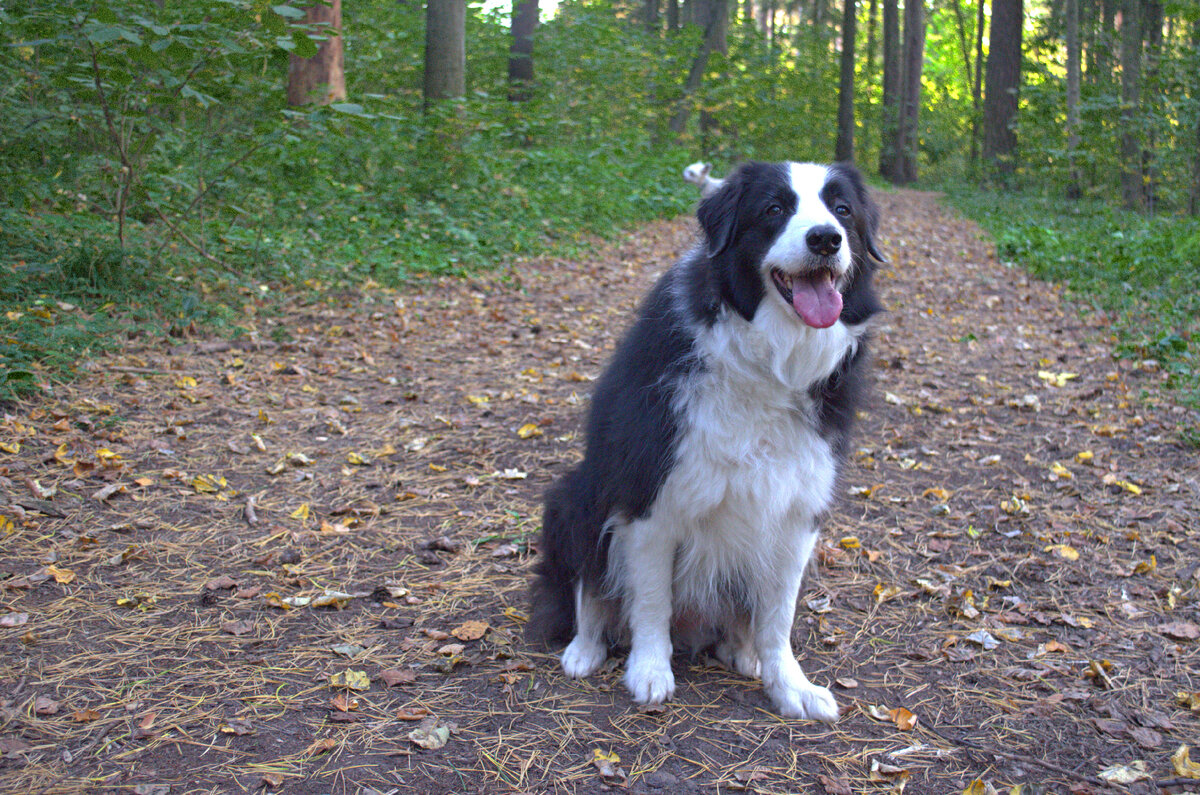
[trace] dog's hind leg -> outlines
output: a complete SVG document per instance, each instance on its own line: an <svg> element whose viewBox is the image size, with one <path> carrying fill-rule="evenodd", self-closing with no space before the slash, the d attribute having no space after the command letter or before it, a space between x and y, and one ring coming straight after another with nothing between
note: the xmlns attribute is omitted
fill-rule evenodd
<svg viewBox="0 0 1200 795"><path fill-rule="evenodd" d="M725 634L713 649L713 653L718 661L726 668L750 678L760 677L761 669L759 657L755 647L754 635L750 614L742 613L731 619L725 630Z"/></svg>
<svg viewBox="0 0 1200 795"><path fill-rule="evenodd" d="M573 678L582 678L596 671L603 663L607 657L607 647L605 641L605 632L608 611L598 598L586 588L581 580L575 587L575 601L576 635L561 655L563 669L567 676Z"/></svg>
<svg viewBox="0 0 1200 795"><path fill-rule="evenodd" d="M811 683L802 670L794 655L791 643L791 631L794 619L796 602L804 570L810 557L817 538L817 530L811 529L802 534L792 560L786 562L772 582L759 582L754 615L755 644L761 663L763 685L779 713L785 717L835 722L838 716L838 706L831 692L827 688Z"/></svg>

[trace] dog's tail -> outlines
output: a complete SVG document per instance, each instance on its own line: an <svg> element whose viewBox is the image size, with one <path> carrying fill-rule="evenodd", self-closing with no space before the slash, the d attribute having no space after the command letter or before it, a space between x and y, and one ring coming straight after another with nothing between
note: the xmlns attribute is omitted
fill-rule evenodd
<svg viewBox="0 0 1200 795"><path fill-rule="evenodd" d="M594 490L583 473L577 469L569 473L550 488L546 494L541 537L538 549L540 560L536 567L536 577L531 590L531 616L525 631L527 641L546 647L560 645L570 640L575 628L575 585L594 563L600 531L600 521L596 515Z"/></svg>

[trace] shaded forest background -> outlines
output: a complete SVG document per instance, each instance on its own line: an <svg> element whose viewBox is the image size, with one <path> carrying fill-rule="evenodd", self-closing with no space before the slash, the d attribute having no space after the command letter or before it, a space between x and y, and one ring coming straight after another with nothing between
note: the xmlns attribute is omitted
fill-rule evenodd
<svg viewBox="0 0 1200 795"><path fill-rule="evenodd" d="M530 253L587 245L589 235L688 210L696 194L678 175L692 159L714 162L717 176L744 159L853 159L878 181L938 188L993 232L1002 255L1046 277L1068 282L1084 305L1110 314L1120 355L1157 360L1188 403L1199 400L1195 357L1200 259L1200 5L1184 0L570 0L540 14L536 0L499 8L448 0L420 3L351 0L310 7L244 0L206 2L62 0L0 8L0 169L8 176L0 200L0 400L50 388L92 350L127 335L187 336L201 330L288 337L278 296L334 301L338 291L508 263Z"/></svg>

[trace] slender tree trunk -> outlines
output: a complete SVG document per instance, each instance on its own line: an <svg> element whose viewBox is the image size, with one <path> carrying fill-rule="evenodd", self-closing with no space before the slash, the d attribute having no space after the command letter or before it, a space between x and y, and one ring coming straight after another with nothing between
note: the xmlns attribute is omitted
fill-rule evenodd
<svg viewBox="0 0 1200 795"><path fill-rule="evenodd" d="M1200 109L1198 109L1196 126L1195 147L1193 151L1192 176L1192 182L1189 199L1189 213L1193 216L1200 216ZM1192 46L1196 54L1196 60L1200 62L1200 19L1195 19L1192 24ZM1193 73L1193 90L1196 89L1197 76ZM1193 94L1194 102L1197 95Z"/></svg>
<svg viewBox="0 0 1200 795"><path fill-rule="evenodd" d="M669 128L674 135L681 135L686 128L695 96L703 84L703 78L711 52L727 52L727 29L728 23L727 0L691 0L698 15L704 18L699 20L704 26L704 35L685 82L684 92L676 111L669 124Z"/></svg>
<svg viewBox="0 0 1200 795"><path fill-rule="evenodd" d="M511 27L512 39L508 64L509 97L510 101L524 101L528 100L535 73L533 57L534 43L534 34L538 23L539 13L538 0L514 0Z"/></svg>
<svg viewBox="0 0 1200 795"><path fill-rule="evenodd" d="M1143 175L1141 167L1141 156L1140 137L1137 130L1142 60L1141 0L1123 0L1121 10L1121 133L1120 137L1122 202L1127 209L1138 210L1143 209Z"/></svg>
<svg viewBox="0 0 1200 795"><path fill-rule="evenodd" d="M904 76L902 90L900 134L897 148L900 182L911 183L918 178L919 144L919 114L921 98L921 78L924 60L925 26L924 0L906 0L904 27Z"/></svg>
<svg viewBox="0 0 1200 795"><path fill-rule="evenodd" d="M878 55L878 38L876 34L878 22L878 0L870 0L868 9L866 55L862 78L862 83L866 88L866 99L868 110L874 97L874 85L876 66ZM861 141L868 144L870 140L872 115L869 111L860 116Z"/></svg>
<svg viewBox="0 0 1200 795"><path fill-rule="evenodd" d="M1079 24L1079 0L1066 0L1064 11L1066 18L1067 82L1066 88L1068 181L1066 191L1068 198L1077 199L1082 196L1082 181L1077 162L1077 152L1080 140L1079 129L1080 124L1081 56Z"/></svg>
<svg viewBox="0 0 1200 795"><path fill-rule="evenodd" d="M1162 92L1157 85L1158 69L1162 52L1163 36L1163 5L1161 0L1143 0L1142 9L1144 15L1142 29L1146 49L1144 59L1144 76L1142 93ZM1144 194L1143 200L1145 209L1152 214L1156 211L1158 188L1157 150L1156 120L1150 119L1145 132L1141 166L1143 174Z"/></svg>
<svg viewBox="0 0 1200 795"><path fill-rule="evenodd" d="M835 161L854 161L854 136L855 128L854 95L855 47L857 17L855 0L844 0L842 28L842 50L841 54L838 114L838 129L835 147Z"/></svg>
<svg viewBox="0 0 1200 795"><path fill-rule="evenodd" d="M985 21L985 12L986 0L977 0L977 11L975 35L974 83L972 89L972 107L971 136L969 160L973 169L978 163L981 116L983 65L983 48Z"/></svg>
<svg viewBox="0 0 1200 795"><path fill-rule="evenodd" d="M330 5L318 5L305 8L305 23L323 23L329 31L329 37L319 45L317 54L310 58L302 58L292 55L289 59L287 101L289 105L298 106L313 102L323 105L347 99L343 61L344 46L341 34L341 0L331 0Z"/></svg>
<svg viewBox="0 0 1200 795"><path fill-rule="evenodd" d="M897 0L883 0L883 72L880 157L879 172L883 178L893 180L896 173L896 146L900 117L900 102L902 69L899 36L899 19Z"/></svg>
<svg viewBox="0 0 1200 795"><path fill-rule="evenodd" d="M953 0L952 5L956 21L956 25L960 50L964 65L964 74L966 93L970 93L973 82L972 64L966 35L965 20L960 0Z"/></svg>
<svg viewBox="0 0 1200 795"><path fill-rule="evenodd" d="M425 108L439 100L463 96L465 91L465 0L428 0L426 19L424 94Z"/></svg>
<svg viewBox="0 0 1200 795"><path fill-rule="evenodd" d="M666 0L666 26L668 33L672 33L678 30L680 26L680 15L679 0Z"/></svg>
<svg viewBox="0 0 1200 795"><path fill-rule="evenodd" d="M1016 136L1015 125L1021 69L1021 53L1023 10L1022 0L993 0L989 54L987 60L983 114L983 158L1000 174L1010 174L1016 169Z"/></svg>
<svg viewBox="0 0 1200 795"><path fill-rule="evenodd" d="M659 4L659 0L643 0L643 22L647 30L651 32L657 31L661 25L661 21Z"/></svg>

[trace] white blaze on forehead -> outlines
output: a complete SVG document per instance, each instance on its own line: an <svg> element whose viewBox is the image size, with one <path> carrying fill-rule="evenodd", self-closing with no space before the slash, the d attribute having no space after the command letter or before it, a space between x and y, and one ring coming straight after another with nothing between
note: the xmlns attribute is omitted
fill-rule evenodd
<svg viewBox="0 0 1200 795"><path fill-rule="evenodd" d="M845 231L839 220L826 206L820 195L829 175L829 168L815 163L787 163L791 186L797 197L797 206L795 212L764 258L764 266L794 272L804 261L812 257L806 242L806 235L813 227L828 224L843 232L843 244L837 253L837 267L844 274L851 266L850 252L846 243Z"/></svg>

